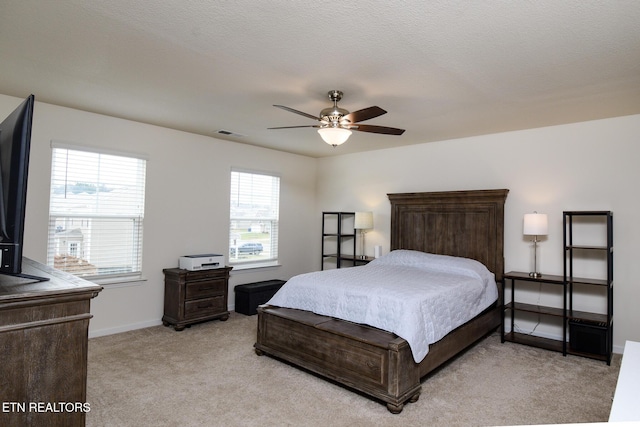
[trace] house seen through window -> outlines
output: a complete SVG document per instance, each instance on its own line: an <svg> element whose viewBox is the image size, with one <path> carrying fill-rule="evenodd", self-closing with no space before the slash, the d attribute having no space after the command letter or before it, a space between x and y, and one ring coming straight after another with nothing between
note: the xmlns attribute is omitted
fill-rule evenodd
<svg viewBox="0 0 640 427"><path fill-rule="evenodd" d="M103 279L124 276L140 276L141 272L145 177L146 161L140 158L76 149L53 143L49 220L48 265L81 277Z"/></svg>
<svg viewBox="0 0 640 427"><path fill-rule="evenodd" d="M280 177L268 173L245 171L234 169L231 172L230 211L229 262L237 266L250 266L273 265L277 263L278 257L278 234Z"/></svg>

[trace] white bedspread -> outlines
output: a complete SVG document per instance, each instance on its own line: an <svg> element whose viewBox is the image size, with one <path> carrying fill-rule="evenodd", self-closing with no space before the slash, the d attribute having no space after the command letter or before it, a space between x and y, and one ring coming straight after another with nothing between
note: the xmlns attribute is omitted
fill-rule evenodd
<svg viewBox="0 0 640 427"><path fill-rule="evenodd" d="M480 263L474 260L405 250L397 250L375 260L364 266L307 273L293 277L281 288L267 304L276 306L306 310L319 314L368 325L394 333L409 342L415 362L420 362L428 352L429 345L438 341L451 331L477 315L492 304L497 299L498 293L494 275Z"/></svg>

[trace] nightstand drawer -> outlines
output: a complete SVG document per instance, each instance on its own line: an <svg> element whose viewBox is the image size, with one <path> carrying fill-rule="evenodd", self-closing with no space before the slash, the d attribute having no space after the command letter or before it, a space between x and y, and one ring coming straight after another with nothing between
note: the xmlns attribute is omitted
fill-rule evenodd
<svg viewBox="0 0 640 427"><path fill-rule="evenodd" d="M185 302L185 308L184 312L186 318L191 318L205 316L222 312L227 309L224 306L224 296L218 296L216 297L204 298Z"/></svg>
<svg viewBox="0 0 640 427"><path fill-rule="evenodd" d="M227 285L227 280L223 279L219 279L215 280L207 280L194 282L186 284L186 291L185 298L188 300L210 296L221 295L225 293L225 288Z"/></svg>
<svg viewBox="0 0 640 427"><path fill-rule="evenodd" d="M192 282L201 280L220 279L224 279L227 275L226 269L222 268L218 268L216 269L208 269L196 271L184 270L183 277L186 282Z"/></svg>

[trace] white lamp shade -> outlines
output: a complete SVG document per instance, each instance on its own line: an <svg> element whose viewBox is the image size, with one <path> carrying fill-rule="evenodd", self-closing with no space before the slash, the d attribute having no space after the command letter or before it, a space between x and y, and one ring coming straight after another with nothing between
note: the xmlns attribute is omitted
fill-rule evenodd
<svg viewBox="0 0 640 427"><path fill-rule="evenodd" d="M347 140L352 133L350 130L342 128L336 127L327 127L318 129L318 132L324 141L328 144L333 146L337 146L342 144L347 141Z"/></svg>
<svg viewBox="0 0 640 427"><path fill-rule="evenodd" d="M354 229L373 229L373 212L355 212Z"/></svg>
<svg viewBox="0 0 640 427"><path fill-rule="evenodd" d="M533 235L540 236L548 234L548 219L546 214L533 213L531 214L525 214L524 216L523 235Z"/></svg>

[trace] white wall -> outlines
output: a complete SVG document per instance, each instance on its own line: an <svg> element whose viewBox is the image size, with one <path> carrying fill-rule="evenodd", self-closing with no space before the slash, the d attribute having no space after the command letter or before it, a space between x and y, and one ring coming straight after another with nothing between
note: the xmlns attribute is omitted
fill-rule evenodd
<svg viewBox="0 0 640 427"><path fill-rule="evenodd" d="M567 210L613 210L614 217L614 349L620 351L626 340L640 341L640 313L637 309L640 291L634 272L640 229L637 218L640 207L639 186L640 134L640 115L438 142L322 159L318 163L318 210L374 210L374 231L367 233L367 254L373 255L373 245L383 245L385 253L389 250L390 208L386 193L506 188L510 190L505 207L505 270L530 271L532 260L531 243L522 233L523 214L535 211L549 214L549 236L539 244L538 258L541 272L563 275L562 211ZM534 288L529 297L547 304L545 293ZM551 326L547 332L543 324L537 328L536 333L552 335L558 333Z"/></svg>
<svg viewBox="0 0 640 427"><path fill-rule="evenodd" d="M295 274L319 269L321 212L325 210L374 210L375 230L367 234L367 253L373 255L373 245L380 244L389 251L389 205L386 193L401 192L501 188L510 188L505 215L505 248L506 270L531 270L531 244L522 234L522 214L537 211L549 214L549 236L539 246L540 271L551 274L562 274L562 211L589 209L614 211L615 278L615 311L614 344L619 351L627 339L640 341L640 317L635 306L640 297L640 288L632 277L636 241L640 241L640 230L634 214L640 210L637 187L640 176L636 163L640 157L640 115L410 146L318 160L51 105L35 102L25 238L25 256L45 262L52 139L148 155L143 270L147 281L122 287L108 287L92 302L91 336L159 324L163 309L163 268L177 266L178 256L191 253L227 251L229 169L234 166L277 172L282 176L280 248L282 267L250 272L232 272L230 290L238 284L273 278L287 279ZM0 95L0 117L7 116L23 99ZM545 302L545 296L533 289L531 297ZM235 300L230 292L230 310Z"/></svg>
<svg viewBox="0 0 640 427"><path fill-rule="evenodd" d="M51 155L50 140L59 140L101 148L144 154L148 157L147 170L143 258L143 271L146 281L122 286L107 286L92 303L93 318L90 324L90 335L95 336L159 324L163 313L163 268L177 267L179 255L212 252L227 254L228 249L229 199L230 170L232 166L280 173L281 178L280 225L280 258L282 266L251 272L232 271L230 290L237 284L276 278L287 279L293 275L316 269L319 256L319 227L310 229L307 224L319 222L315 203L316 161L310 158L250 146L37 102L36 94L28 188L24 256L46 263L47 234ZM0 117L4 117L20 104L21 99L0 95ZM308 251L299 251L300 241L317 243ZM234 293L230 292L229 299L230 310L234 308Z"/></svg>

